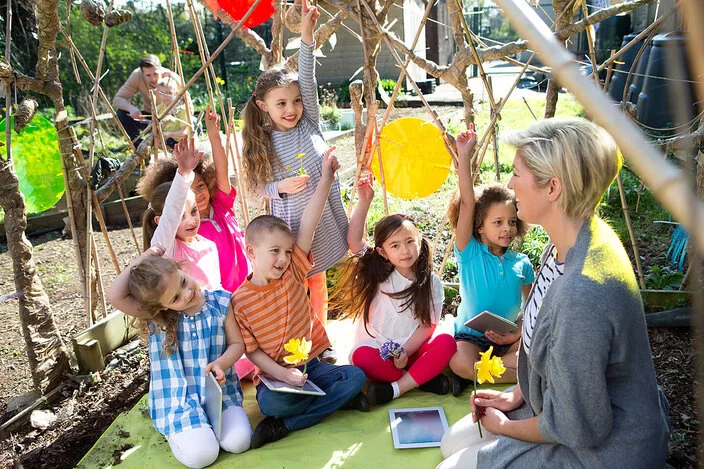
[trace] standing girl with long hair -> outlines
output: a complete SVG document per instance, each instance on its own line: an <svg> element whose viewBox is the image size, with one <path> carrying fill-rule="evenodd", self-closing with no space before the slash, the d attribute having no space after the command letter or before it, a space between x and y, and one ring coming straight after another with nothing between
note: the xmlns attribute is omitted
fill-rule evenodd
<svg viewBox="0 0 704 469"><path fill-rule="evenodd" d="M271 214L285 220L296 235L299 228L301 215L308 204L321 179L323 155L328 148L321 131L315 70L313 30L319 15L316 7L308 7L307 0L301 0L302 18L300 52L298 63L298 74L278 66L270 68L258 78L255 91L243 110L243 158L244 174L250 189L269 199L271 204ZM327 301L326 270L340 260L348 250L346 239L348 222L341 199L339 181L336 175L311 247L315 265L308 275L311 305L324 326L327 318Z"/></svg>
<svg viewBox="0 0 704 469"><path fill-rule="evenodd" d="M333 298L334 303L345 315L356 320L355 339L349 362L361 368L372 381L368 388L368 398L371 405L386 403L415 387L442 395L449 391L448 378L441 373L456 350L456 343L450 334L433 334L440 319L444 295L443 286L438 276L432 273L432 257L429 244L408 216L401 214L391 214L379 220L374 229L374 246L369 246L363 239L364 225L374 193L370 180L363 178L358 185L359 201L351 217L348 238L349 246L358 254L349 260L340 275Z"/></svg>

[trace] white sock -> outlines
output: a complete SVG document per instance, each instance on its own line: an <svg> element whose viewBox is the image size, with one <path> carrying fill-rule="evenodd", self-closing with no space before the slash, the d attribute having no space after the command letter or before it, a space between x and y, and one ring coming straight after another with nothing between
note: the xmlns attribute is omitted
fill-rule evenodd
<svg viewBox="0 0 704 469"><path fill-rule="evenodd" d="M395 399L399 397L400 395L400 390L397 382L392 382L391 384L393 391L393 398Z"/></svg>

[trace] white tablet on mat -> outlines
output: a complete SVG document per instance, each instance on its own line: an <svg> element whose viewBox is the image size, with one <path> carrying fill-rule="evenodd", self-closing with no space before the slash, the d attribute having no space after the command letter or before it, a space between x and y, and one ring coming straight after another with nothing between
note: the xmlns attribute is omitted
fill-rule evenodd
<svg viewBox="0 0 704 469"><path fill-rule="evenodd" d="M394 445L395 448L399 449L433 447L440 447L443 434L448 430L448 424L442 407L431 407L427 408L419 408L393 409L389 410L390 424Z"/></svg>
<svg viewBox="0 0 704 469"><path fill-rule="evenodd" d="M482 333L483 333L489 330L502 334L513 332L518 328L517 324L502 317L488 311L484 311L464 323L468 327Z"/></svg>
<svg viewBox="0 0 704 469"><path fill-rule="evenodd" d="M306 380L305 384L301 387L293 386L285 382L277 380L271 377L260 375L259 377L264 384L272 391L277 392L284 392L320 396L326 395L327 394L310 380Z"/></svg>
<svg viewBox="0 0 704 469"><path fill-rule="evenodd" d="M222 421L222 389L212 373L207 374L205 388L205 399L204 406L206 414L215 434L217 439L220 441Z"/></svg>

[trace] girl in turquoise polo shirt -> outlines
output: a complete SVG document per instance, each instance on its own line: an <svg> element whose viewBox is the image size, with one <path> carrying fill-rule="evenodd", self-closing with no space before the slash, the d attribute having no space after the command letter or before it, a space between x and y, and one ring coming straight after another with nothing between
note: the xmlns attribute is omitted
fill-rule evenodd
<svg viewBox="0 0 704 469"><path fill-rule="evenodd" d="M503 184L493 184L474 188L471 161L472 150L476 142L476 133L470 124L470 129L457 136L459 191L451 201L448 213L452 225L456 232L455 253L458 264L461 300L454 323L454 331L457 349L449 364L452 374L451 384L453 395L458 397L474 376L474 365L479 359L479 353L493 346L494 354L502 357L507 371L501 378L501 382L515 382L518 346L521 333L520 326L516 331L503 334L488 330L482 333L465 326L466 322L483 311L488 311L513 322L517 320L523 298L529 294L534 278L534 271L527 256L513 251L509 247L517 237L525 235L527 227L517 216L516 196Z"/></svg>

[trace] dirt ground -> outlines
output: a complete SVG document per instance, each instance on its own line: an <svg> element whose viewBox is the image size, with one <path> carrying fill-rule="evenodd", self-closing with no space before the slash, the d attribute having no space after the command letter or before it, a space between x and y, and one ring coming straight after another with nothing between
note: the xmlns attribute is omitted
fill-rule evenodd
<svg viewBox="0 0 704 469"><path fill-rule="evenodd" d="M28 423L13 428L9 434L0 435L0 468L18 467L33 468L73 468L119 413L132 407L148 388L148 361L143 347L126 353L116 354L105 360L112 365L105 371L91 376L74 376L67 380L67 385L51 399L46 407L57 416L57 421L46 430L33 429ZM694 353L689 329L660 328L648 330L659 383L663 388L670 402L670 417L673 428L668 462L675 468L692 468L696 466L696 442L699 423L694 408ZM34 249L34 260L51 302L55 320L68 349L72 352L70 338L86 328L88 323L84 310L82 293L73 258L74 249L72 240L62 238L55 232L31 239ZM4 326L0 330L0 423L7 421L17 411L9 412L8 407L19 396L32 390L32 385L18 315L18 299L0 301L0 320ZM110 230L110 239L122 267L137 255L129 229ZM0 296L15 292L12 274L12 262L5 245L0 244ZM106 250L102 234L98 232L96 236L104 282L107 287L116 275ZM347 137L336 142L343 169L354 165L353 138ZM426 117L427 112L422 109L403 109L392 117L412 115ZM458 108L440 108L437 113L442 117L451 113L456 114ZM141 239L141 232L137 230L137 239Z"/></svg>

